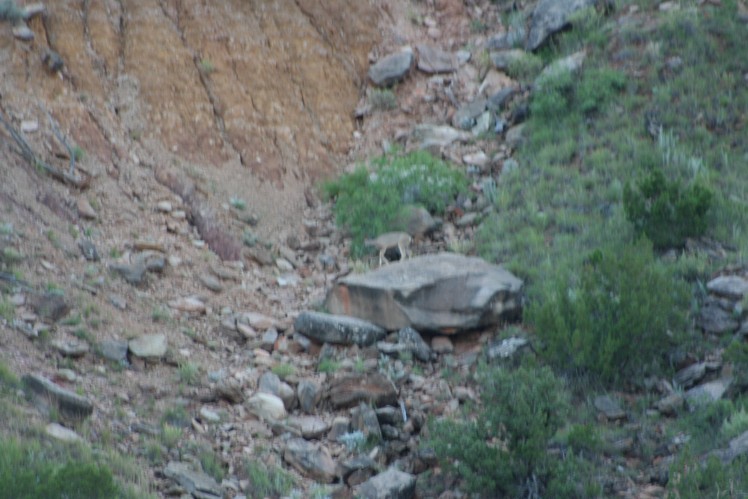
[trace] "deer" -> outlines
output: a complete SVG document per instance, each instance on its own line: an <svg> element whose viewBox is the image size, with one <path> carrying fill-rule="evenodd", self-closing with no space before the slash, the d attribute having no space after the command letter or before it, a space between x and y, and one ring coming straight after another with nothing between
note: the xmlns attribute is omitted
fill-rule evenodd
<svg viewBox="0 0 748 499"><path fill-rule="evenodd" d="M410 258L411 254L410 249L412 238L407 232L389 232L384 233L373 239L366 239L363 243L367 246L376 247L379 251L379 266L390 263L385 256L386 251L391 248L397 248L400 253L400 259Z"/></svg>

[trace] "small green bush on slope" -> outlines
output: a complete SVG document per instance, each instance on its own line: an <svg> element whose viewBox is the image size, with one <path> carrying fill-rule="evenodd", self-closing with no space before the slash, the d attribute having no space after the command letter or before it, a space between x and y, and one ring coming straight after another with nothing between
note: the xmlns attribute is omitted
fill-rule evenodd
<svg viewBox="0 0 748 499"><path fill-rule="evenodd" d="M650 243L644 239L635 244L614 249L594 251L579 272L578 281L565 277L560 277L554 289L530 306L526 314L526 321L533 325L538 336L545 343L545 355L552 364L563 371L579 371L596 375L604 382L614 383L642 373L657 363L671 342L670 335L682 332L688 310L688 288L655 260Z"/></svg>
<svg viewBox="0 0 748 499"><path fill-rule="evenodd" d="M403 230L397 223L405 205L421 205L434 214L441 214L449 203L453 202L458 194L467 190L467 180L461 172L425 151L417 151L403 155L397 153L383 156L371 162L370 169L360 165L354 172L343 175L338 179L323 185L324 194L336 201L334 209L338 224L348 230L353 240L352 251L354 258L364 253L364 240L392 230Z"/></svg>

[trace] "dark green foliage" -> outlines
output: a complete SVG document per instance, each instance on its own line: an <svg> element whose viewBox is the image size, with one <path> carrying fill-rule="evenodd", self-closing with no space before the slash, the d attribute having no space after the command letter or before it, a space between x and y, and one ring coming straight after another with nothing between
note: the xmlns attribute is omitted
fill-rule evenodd
<svg viewBox="0 0 748 499"><path fill-rule="evenodd" d="M713 193L707 188L697 183L690 185L684 189L678 183L667 180L661 170L655 169L639 181L634 188L628 182L624 190L623 200L627 218L634 226L637 233L646 235L652 242L656 250L684 246L686 238L702 236L708 227L706 215L712 203Z"/></svg>
<svg viewBox="0 0 748 499"><path fill-rule="evenodd" d="M267 497L278 497L287 495L294 485L294 479L292 475L281 468L276 466L268 466L258 460L252 460L246 462L245 470L249 481L248 496L253 499L261 499Z"/></svg>
<svg viewBox="0 0 748 499"><path fill-rule="evenodd" d="M433 422L431 428L433 448L443 463L461 475L468 490L494 497L503 494L513 496L537 478L543 480L552 474L554 465L546 452L548 442L562 424L569 407L567 393L564 386L547 367L539 368L521 367L515 371L494 367L481 375L483 409L475 421L467 422L444 420Z"/></svg>
<svg viewBox="0 0 748 499"><path fill-rule="evenodd" d="M655 260L650 244L644 239L635 244L609 250L596 250L581 268L578 280L560 279L555 288L549 287L545 294L537 297L526 312L526 321L532 324L545 345L545 357L561 370L579 371L599 376L603 382L612 383L625 380L634 375L641 374L661 356L669 344L668 331L679 333L687 309L688 288Z"/></svg>
<svg viewBox="0 0 748 499"><path fill-rule="evenodd" d="M44 452L34 452L35 449L22 447L17 441L4 439L0 441L0 499L39 499L60 498L93 499L97 498L106 499L122 497L123 493L116 484L109 469L89 462L77 462L71 461L60 463L44 456Z"/></svg>
<svg viewBox="0 0 748 499"><path fill-rule="evenodd" d="M748 458L743 456L729 464L722 464L716 456L710 456L703 461L686 449L671 467L668 488L675 498L684 499L721 498L737 498L745 496L745 492L748 488Z"/></svg>
<svg viewBox="0 0 748 499"><path fill-rule="evenodd" d="M364 251L364 239L374 237L385 232L404 229L397 222L405 205L422 205L432 213L441 214L448 204L454 201L457 195L467 189L467 181L462 173L425 151L417 151L404 155L392 154L381 157L371 163L371 171L362 166L356 170L324 185L323 190L327 196L334 199L337 223L348 230L353 240L352 249L353 256L361 256Z"/></svg>

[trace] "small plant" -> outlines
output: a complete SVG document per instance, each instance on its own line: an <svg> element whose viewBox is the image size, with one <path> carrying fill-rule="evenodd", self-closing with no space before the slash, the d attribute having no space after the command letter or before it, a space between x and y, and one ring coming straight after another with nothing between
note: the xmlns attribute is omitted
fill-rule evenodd
<svg viewBox="0 0 748 499"><path fill-rule="evenodd" d="M186 384L191 386L196 385L199 381L200 375L200 371L199 366L191 362L180 363L178 370L179 381Z"/></svg>
<svg viewBox="0 0 748 499"><path fill-rule="evenodd" d="M339 368L339 363L333 359L325 358L319 362L318 367L318 372L323 373L332 373L336 372Z"/></svg>
<svg viewBox="0 0 748 499"><path fill-rule="evenodd" d="M536 77L541 71L543 67L543 63L541 58L531 53L524 53L521 57L511 60L506 70L507 75L518 80L525 81L530 81Z"/></svg>
<svg viewBox="0 0 748 499"><path fill-rule="evenodd" d="M209 59L203 58L198 62L199 69L202 73L208 75L212 74L215 70L215 68L211 61Z"/></svg>
<svg viewBox="0 0 748 499"><path fill-rule="evenodd" d="M203 471L215 479L219 484L223 479L225 472L223 465L221 461L214 451L209 447L205 445L199 445L197 452L198 458L201 464Z"/></svg>
<svg viewBox="0 0 748 499"><path fill-rule="evenodd" d="M6 264L11 265L15 264L23 260L23 255L17 250L9 246L4 248L0 254L0 261Z"/></svg>
<svg viewBox="0 0 748 499"><path fill-rule="evenodd" d="M7 298L3 296L0 300L0 316L8 323L12 322L15 315L15 307Z"/></svg>
<svg viewBox="0 0 748 499"><path fill-rule="evenodd" d="M161 443L168 449L174 448L177 444L182 435L182 429L178 427L171 425L167 423L162 425L161 429L160 438Z"/></svg>
<svg viewBox="0 0 748 499"><path fill-rule="evenodd" d="M623 200L627 219L631 222L638 233L646 235L657 249L664 249L684 246L686 238L702 236L707 228L706 216L712 204L713 194L710 189L698 183L694 183L685 188L677 183L668 181L661 170L656 169L640 180L635 187L627 183L624 192Z"/></svg>
<svg viewBox="0 0 748 499"><path fill-rule="evenodd" d="M110 258L114 259L118 259L122 257L122 251L117 248L111 248L109 252L109 254Z"/></svg>
<svg viewBox="0 0 748 499"><path fill-rule="evenodd" d="M357 451L361 451L364 447L366 442L366 436L361 430L357 430L352 432L346 433L338 437L338 441L346 446L349 452Z"/></svg>
<svg viewBox="0 0 748 499"><path fill-rule="evenodd" d="M243 199L235 197L231 197L230 200L230 204L233 208L237 210L242 211L246 209L246 203Z"/></svg>
<svg viewBox="0 0 748 499"><path fill-rule="evenodd" d="M252 492L250 497L254 499L261 499L269 496L274 497L286 496L293 487L295 483L293 476L278 466L267 466L263 463L257 460L247 460L245 468L249 482L249 486L247 490Z"/></svg>
<svg viewBox="0 0 748 499"><path fill-rule="evenodd" d="M167 425L183 428L189 426L191 422L191 417L185 408L181 406L176 406L166 410L161 420L162 426Z"/></svg>
<svg viewBox="0 0 748 499"><path fill-rule="evenodd" d="M293 365L286 363L281 363L272 367L271 371L281 379L284 380L295 373L295 369Z"/></svg>
<svg viewBox="0 0 748 499"><path fill-rule="evenodd" d="M374 111L386 111L396 109L398 105L395 93L390 89L372 89L368 97L368 103Z"/></svg>
<svg viewBox="0 0 748 499"><path fill-rule="evenodd" d="M77 161L81 161L85 156L85 150L80 147L80 146L77 145L72 148L73 158Z"/></svg>
<svg viewBox="0 0 748 499"><path fill-rule="evenodd" d="M18 378L15 374L4 362L0 361L0 389L8 389L12 390L16 389L20 387L20 382Z"/></svg>
<svg viewBox="0 0 748 499"><path fill-rule="evenodd" d="M151 318L153 322L159 323L168 322L170 318L169 312L163 307L159 306L155 306L152 310Z"/></svg>

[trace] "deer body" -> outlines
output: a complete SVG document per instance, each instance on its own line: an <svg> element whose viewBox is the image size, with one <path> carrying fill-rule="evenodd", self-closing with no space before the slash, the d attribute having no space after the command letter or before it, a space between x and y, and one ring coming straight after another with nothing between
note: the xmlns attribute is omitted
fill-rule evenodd
<svg viewBox="0 0 748 499"><path fill-rule="evenodd" d="M364 241L365 245L374 247L379 249L379 263L380 267L383 263L389 263L385 256L385 254L388 249L397 247L402 259L410 257L410 246L412 239L409 233L403 232L389 232L380 235L373 239L367 239Z"/></svg>

